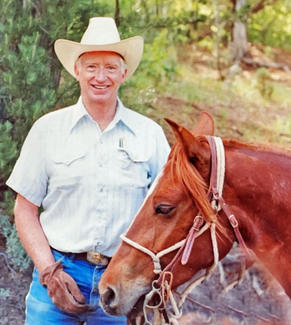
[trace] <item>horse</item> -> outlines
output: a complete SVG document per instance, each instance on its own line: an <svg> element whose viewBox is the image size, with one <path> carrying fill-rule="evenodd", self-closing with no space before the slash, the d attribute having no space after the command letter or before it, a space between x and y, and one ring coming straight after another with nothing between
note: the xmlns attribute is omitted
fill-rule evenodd
<svg viewBox="0 0 291 325"><path fill-rule="evenodd" d="M245 143L230 139L221 139L214 136L214 121L210 114L203 112L193 132L169 119L165 119L170 126L177 140L172 148L167 162L150 189L141 207L125 235L121 236L122 242L101 279L99 286L101 304L106 313L113 315L127 315L128 319L133 318L142 310L146 300L147 306L156 292L159 296L158 300L171 299L171 292L185 283L190 283L198 271L213 268L217 262L226 256L236 241L241 245L246 255L246 260L250 260L253 253L258 258L278 281L289 297L291 297L291 219L291 151L271 144ZM216 158L218 149L221 158ZM221 171L214 175L217 168Z"/></svg>

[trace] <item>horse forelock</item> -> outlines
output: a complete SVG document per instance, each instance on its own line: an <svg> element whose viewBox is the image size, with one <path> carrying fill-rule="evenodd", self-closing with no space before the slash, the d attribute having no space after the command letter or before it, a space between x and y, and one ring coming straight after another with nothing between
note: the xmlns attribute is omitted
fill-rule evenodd
<svg viewBox="0 0 291 325"><path fill-rule="evenodd" d="M183 186L185 191L188 195L194 202L197 208L205 220L205 221L209 223L216 220L216 216L214 215L213 210L209 201L208 202L207 194L208 186L199 172L196 168L190 161L182 147L178 142L173 146L170 157L171 165L171 172L173 179L177 179L178 182Z"/></svg>

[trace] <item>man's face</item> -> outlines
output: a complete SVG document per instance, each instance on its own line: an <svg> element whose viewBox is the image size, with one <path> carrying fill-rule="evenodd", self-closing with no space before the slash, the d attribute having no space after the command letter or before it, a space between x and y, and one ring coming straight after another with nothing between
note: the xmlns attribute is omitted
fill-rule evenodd
<svg viewBox="0 0 291 325"><path fill-rule="evenodd" d="M87 52L82 55L75 66L76 79L78 80L80 85L82 98L85 105L88 104L103 104L116 102L119 87L124 81L127 70L123 68L121 56L113 52Z"/></svg>

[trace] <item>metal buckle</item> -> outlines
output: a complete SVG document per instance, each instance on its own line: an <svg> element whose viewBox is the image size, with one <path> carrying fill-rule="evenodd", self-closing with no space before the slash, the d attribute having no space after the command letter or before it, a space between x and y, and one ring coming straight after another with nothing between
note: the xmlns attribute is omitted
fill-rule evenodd
<svg viewBox="0 0 291 325"><path fill-rule="evenodd" d="M87 251L87 260L91 263L96 265L98 264L103 265L107 265L109 262L109 258L97 252L93 251L89 251L88 253Z"/></svg>
<svg viewBox="0 0 291 325"><path fill-rule="evenodd" d="M238 222L234 215L232 213L228 218L233 228L239 227L238 226Z"/></svg>

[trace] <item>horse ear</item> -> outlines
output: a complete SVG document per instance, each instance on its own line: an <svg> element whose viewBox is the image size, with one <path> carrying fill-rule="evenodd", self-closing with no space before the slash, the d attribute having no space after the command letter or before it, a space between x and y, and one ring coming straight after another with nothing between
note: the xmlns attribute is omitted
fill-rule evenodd
<svg viewBox="0 0 291 325"><path fill-rule="evenodd" d="M170 126L177 140L182 146L186 154L189 159L194 158L195 158L201 161L208 157L207 152L204 147L189 130L173 121L167 118L165 118L166 121Z"/></svg>
<svg viewBox="0 0 291 325"><path fill-rule="evenodd" d="M213 136L214 134L214 121L212 117L208 112L204 111L202 111L199 118L198 122L193 131L193 134L200 134Z"/></svg>

